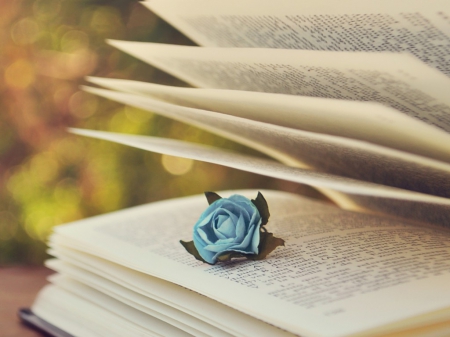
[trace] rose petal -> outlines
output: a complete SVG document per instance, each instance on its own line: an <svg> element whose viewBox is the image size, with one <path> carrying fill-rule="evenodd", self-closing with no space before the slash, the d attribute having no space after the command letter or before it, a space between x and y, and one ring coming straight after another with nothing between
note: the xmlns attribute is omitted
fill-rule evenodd
<svg viewBox="0 0 450 337"><path fill-rule="evenodd" d="M213 252L223 252L227 250L228 250L228 248L232 246L232 242L228 242L230 243L218 244L208 245L204 247L204 249Z"/></svg>
<svg viewBox="0 0 450 337"><path fill-rule="evenodd" d="M242 207L238 204L234 202L230 201L229 201L223 205L222 209L226 209L227 210L233 214L240 214L241 211L242 213Z"/></svg>
<svg viewBox="0 0 450 337"><path fill-rule="evenodd" d="M258 213L256 206L252 205L254 204L246 198L242 196L238 195L234 195L229 198L230 199L238 205L238 207L242 208L246 212L244 214L249 216L246 220L250 219L253 214L253 213L257 212Z"/></svg>
<svg viewBox="0 0 450 337"><path fill-rule="evenodd" d="M211 221L212 218L214 214L212 213L208 215L203 217L203 214L200 218L195 225L194 228L205 227L203 226L208 226Z"/></svg>
<svg viewBox="0 0 450 337"><path fill-rule="evenodd" d="M261 217L259 213L260 212L255 212L252 216L249 222L249 224L254 224L259 226L260 225L262 221L261 222Z"/></svg>
<svg viewBox="0 0 450 337"><path fill-rule="evenodd" d="M214 218L212 221L213 225L214 224L217 229L222 221L220 221L220 218L224 216L227 218L231 217L232 218L234 222L236 222L238 218L237 218L236 214L235 214L230 211L226 209L219 209L221 210L216 210L218 211L214 214ZM237 214L239 214L238 212Z"/></svg>
<svg viewBox="0 0 450 337"><path fill-rule="evenodd" d="M206 261L211 264L214 264L217 260L216 253L205 250L205 248L196 246L197 250L202 258ZM194 243L195 245L195 242Z"/></svg>
<svg viewBox="0 0 450 337"><path fill-rule="evenodd" d="M234 242L234 238L230 238L226 239L223 239L219 240L216 242L214 243L218 245L225 244L234 244L235 240Z"/></svg>
<svg viewBox="0 0 450 337"><path fill-rule="evenodd" d="M229 238L225 235L215 227L219 227L221 223L227 219L229 217L224 215L219 215L218 220L218 224L214 224L212 227L212 228L217 239L225 239Z"/></svg>
<svg viewBox="0 0 450 337"><path fill-rule="evenodd" d="M200 228L198 228L197 231L198 234L201 238L206 244L211 244L214 242L211 242L208 238L207 234Z"/></svg>
<svg viewBox="0 0 450 337"><path fill-rule="evenodd" d="M228 219L229 217L229 215L227 214L222 214L218 215L215 215L213 222L213 227L214 225L215 229L219 229L222 223Z"/></svg>
<svg viewBox="0 0 450 337"><path fill-rule="evenodd" d="M203 247L207 245L203 239L202 239L197 231L194 231L193 238L194 243L197 248L199 247Z"/></svg>
<svg viewBox="0 0 450 337"><path fill-rule="evenodd" d="M236 236L236 223L232 221L232 219L228 217L220 226L217 230L228 238L235 238Z"/></svg>
<svg viewBox="0 0 450 337"><path fill-rule="evenodd" d="M260 241L260 229L261 219L260 219L258 224L255 229L251 244L251 250L256 254L260 253L259 252L259 249L258 249Z"/></svg>
<svg viewBox="0 0 450 337"><path fill-rule="evenodd" d="M241 215L240 214L236 227L236 237L235 242L240 242L244 239L247 227L243 216Z"/></svg>
<svg viewBox="0 0 450 337"><path fill-rule="evenodd" d="M251 246L250 247L250 243L253 237L255 229L256 226L251 226L244 239L242 242L230 248L235 249L242 250L246 252L253 252L253 250Z"/></svg>
<svg viewBox="0 0 450 337"><path fill-rule="evenodd" d="M233 220L235 223L238 219L238 216L236 216L240 213L234 213L229 210L225 209L223 209L224 213L225 215L226 213L229 217L233 218Z"/></svg>
<svg viewBox="0 0 450 337"><path fill-rule="evenodd" d="M199 235L198 231L195 231L193 237L194 244L197 250L202 258L209 263L214 264L217 260L216 256L215 258L215 253L205 250L204 248L206 245L204 241Z"/></svg>

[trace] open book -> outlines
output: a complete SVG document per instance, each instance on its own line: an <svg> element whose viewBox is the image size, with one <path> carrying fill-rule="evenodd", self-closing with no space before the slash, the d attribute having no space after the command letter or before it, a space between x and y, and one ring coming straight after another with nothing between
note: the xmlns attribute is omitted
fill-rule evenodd
<svg viewBox="0 0 450 337"><path fill-rule="evenodd" d="M265 190L272 217L269 224L275 233L286 240L286 247L277 249L267 260L252 262L232 262L211 266L202 264L187 254L177 240L191 238L193 225L206 205L202 197L174 199L93 218L57 228L49 243L55 259L47 264L58 273L33 305L33 311L43 319L73 335L228 336L444 336L450 334L450 228L450 38L450 9L446 1L378 1L373 3L345 0L335 4L322 0L300 3L296 0L269 1L265 0L150 0L145 5L202 46L193 47L124 41L108 41L112 45L181 79L193 87L172 87L134 81L91 77L88 81L102 88L92 86L83 88L88 92L193 125L261 151L275 160L261 159L208 146L154 137L120 134L94 130L70 129L75 134L112 141L146 150L208 162L312 186L336 202L336 207L290 194ZM254 198L256 191L240 191Z"/></svg>

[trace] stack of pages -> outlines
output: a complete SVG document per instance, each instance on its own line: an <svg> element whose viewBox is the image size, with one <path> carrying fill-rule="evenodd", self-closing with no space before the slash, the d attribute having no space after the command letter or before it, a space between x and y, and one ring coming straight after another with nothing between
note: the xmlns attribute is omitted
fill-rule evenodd
<svg viewBox="0 0 450 337"><path fill-rule="evenodd" d="M211 266L194 260L177 241L191 239L193 225L207 205L203 196L163 201L88 219L57 228L49 243L54 257L47 265L58 272L37 299L32 309L35 315L74 336L446 336L450 335L450 97L450 6L446 0L381 0L369 3L353 0L330 1L266 0L150 0L143 4L201 46L195 47L124 41L108 41L111 45L183 80L193 87L173 87L127 80L88 77L93 86L83 88L88 92L190 124L259 150L275 160L261 159L208 146L161 138L71 128L75 134L113 141L146 150L208 162L316 187L338 205L333 206L284 192L264 191L271 212L270 231L286 240L286 246L278 248L266 260L229 262ZM254 199L258 191L238 191Z"/></svg>

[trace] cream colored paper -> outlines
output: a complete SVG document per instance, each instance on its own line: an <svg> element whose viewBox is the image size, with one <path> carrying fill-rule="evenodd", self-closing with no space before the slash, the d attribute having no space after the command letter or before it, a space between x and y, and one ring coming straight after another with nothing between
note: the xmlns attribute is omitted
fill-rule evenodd
<svg viewBox="0 0 450 337"><path fill-rule="evenodd" d="M72 133L110 141L154 152L187 158L226 166L254 173L341 192L348 202L340 207L351 209L361 209L410 218L415 220L440 224L448 226L450 219L450 199L390 187L303 169L291 167L272 161L239 154L201 145L179 141L153 137L129 135L81 129L71 129Z"/></svg>
<svg viewBox="0 0 450 337"><path fill-rule="evenodd" d="M276 49L192 47L139 42L117 41L109 40L110 44L197 87L267 92L306 96L377 102L385 104L416 118L450 132L450 98L446 90L450 85L450 78L407 54L381 53L311 51L307 50L282 50Z"/></svg>
<svg viewBox="0 0 450 337"><path fill-rule="evenodd" d="M46 266L58 272L60 274L51 278L51 282L61 287L78 294L67 280L75 280L92 288L100 292L151 316L162 320L192 335L201 337L212 336L232 337L232 335L221 330L213 327L209 323L200 321L194 317L169 307L157 301L153 301L149 304L150 299L138 293L135 293L126 288L112 282L106 278L100 277L87 271L83 268L78 268L71 264L60 261L53 261ZM206 332L203 332L194 327L202 328ZM170 314L170 316L163 315L161 312ZM80 292L79 296L84 297ZM190 304L184 303L185 306Z"/></svg>
<svg viewBox="0 0 450 337"><path fill-rule="evenodd" d="M380 104L311 97L232 90L176 87L166 86L150 83L118 79L87 77L89 82L114 90L158 98L168 102L189 107L209 110L272 124L308 131L356 139L444 161L450 162L450 134Z"/></svg>
<svg viewBox="0 0 450 337"><path fill-rule="evenodd" d="M449 3L445 0L381 0L372 2L353 0L333 1L322 0L314 1L280 0L276 2L268 0L151 0L143 3L149 8L183 33L201 45L206 46L231 47L258 47L292 49L325 50L335 51L408 52L450 76L450 32L448 19L450 15Z"/></svg>
<svg viewBox="0 0 450 337"><path fill-rule="evenodd" d="M67 278L56 278L57 286L50 287L50 291L59 295L59 301L67 301L67 303L61 303L55 307L60 307L64 311L59 315L66 316L67 320L80 321L87 324L87 328L100 336L153 336L163 337L167 336L182 337L188 337L192 335L186 333L155 318L118 301L74 280ZM39 300L37 304L33 309L39 311L40 307ZM50 315L49 323L54 321L53 315ZM86 336L83 334L76 334L76 336ZM66 331L64 325L60 327Z"/></svg>
<svg viewBox="0 0 450 337"><path fill-rule="evenodd" d="M89 283L81 282L74 278L68 277L66 273L50 276L50 281L58 287L68 291L80 298L96 303L100 303L103 308L116 313L120 316L136 324L141 326L151 332L161 336L171 336L188 337L193 336L206 337L212 335L206 335L195 329L190 329L187 332L180 328L181 325L175 319L165 320L161 320L162 315L153 310L149 310L132 302L125 298L120 296L112 296L109 292L102 288L98 289ZM52 263L58 266L64 264L60 261L55 261ZM101 280L104 285L108 280ZM119 304L119 308L115 308L117 303Z"/></svg>
<svg viewBox="0 0 450 337"><path fill-rule="evenodd" d="M88 300L78 297L63 289L55 286L50 285L42 289L32 307L33 312L41 318L58 327L70 334L74 336L93 337L105 336L120 337L134 335L143 336L163 336L159 334L152 334L146 329L132 323L126 318L111 312L111 310L106 310ZM124 306L117 302L109 309L113 310ZM83 324L78 323L82 320ZM112 301L108 301L110 305ZM93 292L87 292L88 294Z"/></svg>
<svg viewBox="0 0 450 337"><path fill-rule="evenodd" d="M271 209L270 230L287 240L285 248L278 248L267 260L235 264L211 266L200 263L187 254L178 242L179 238L190 239L193 224L205 207L204 195L156 203L76 222L70 225L57 228L53 244L79 249L122 265L178 284L217 300L238 310L297 334L308 336L347 336L378 327L416 316L420 325L426 324L426 318L419 315L450 307L450 298L446 291L450 276L447 266L450 254L449 231L441 228L416 225L398 220L348 212L303 198L279 192L263 191ZM252 198L256 191L241 191ZM429 316L428 324L437 322ZM431 258L437 263L427 264ZM441 320L449 320L448 313ZM417 239L428 236L429 240Z"/></svg>
<svg viewBox="0 0 450 337"><path fill-rule="evenodd" d="M289 165L315 169L321 172L377 183L450 198L450 164L363 142L346 138L315 133L283 127L228 115L180 106L141 96L92 88L85 88L86 91L127 104L141 108L194 125L254 148Z"/></svg>
<svg viewBox="0 0 450 337"><path fill-rule="evenodd" d="M237 312L229 307L179 286L121 266L103 259L58 245L54 245L56 250L51 251L63 261L52 261L49 267L66 277L70 277L92 287L104 290L105 285L110 289L114 289L114 293L109 294L113 297L120 293L122 301L136 304L141 303L140 310L146 312L150 306L155 307L162 312L170 314L171 321L176 320L198 330L190 332L197 337L202 331L209 336L218 336L228 337L232 336L247 337L259 335L265 332L274 336L287 337L292 335L250 316ZM52 279L52 283L58 284L58 280Z"/></svg>

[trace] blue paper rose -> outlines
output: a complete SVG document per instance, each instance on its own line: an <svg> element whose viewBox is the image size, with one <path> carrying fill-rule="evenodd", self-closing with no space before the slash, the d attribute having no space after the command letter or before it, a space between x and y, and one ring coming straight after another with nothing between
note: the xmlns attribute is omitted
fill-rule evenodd
<svg viewBox="0 0 450 337"><path fill-rule="evenodd" d="M258 247L260 240L260 233L261 217L258 210L250 200L240 195L234 195L228 198L223 198L215 201L204 211L197 222L194 227L193 240L195 247L202 258L208 263L213 264L217 262L217 257L225 252L236 252L246 254L258 254Z"/></svg>
<svg viewBox="0 0 450 337"><path fill-rule="evenodd" d="M284 240L273 236L264 226L268 223L270 215L267 203L260 191L256 198L251 200L241 195L234 195L229 198L223 198L214 192L205 192L206 199L210 205L201 215L194 227L193 234L193 241L180 241L184 248L198 260L211 264L229 261L235 258L242 258L254 260L261 260L279 246L284 246Z"/></svg>

